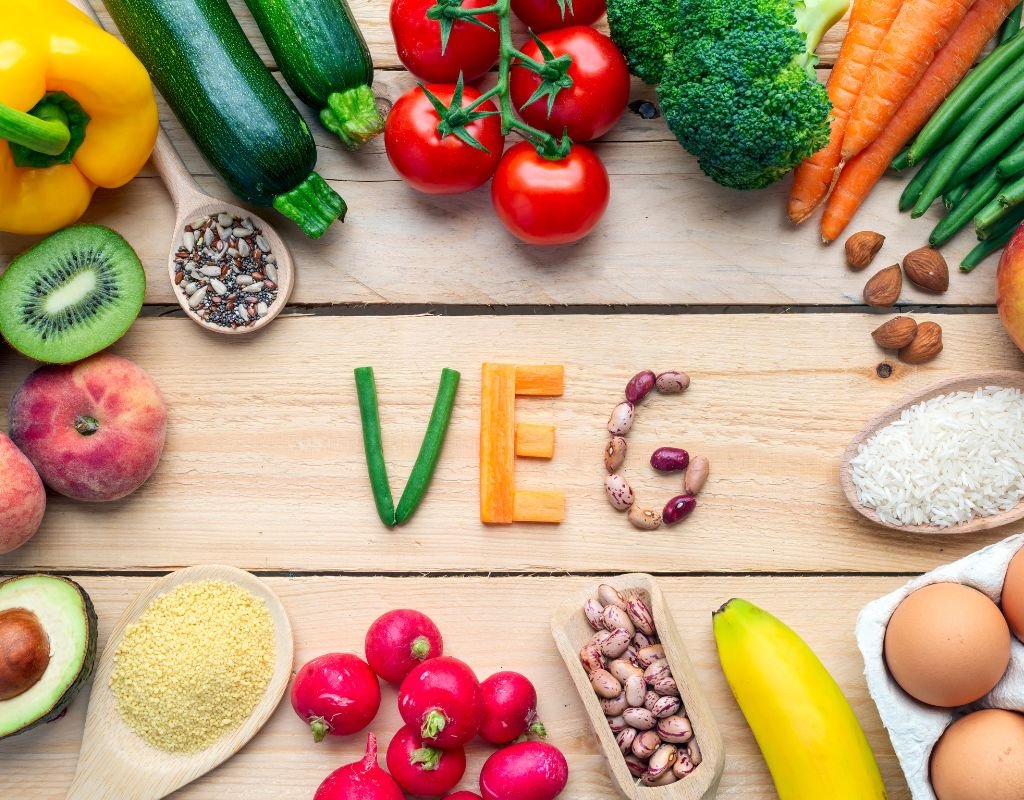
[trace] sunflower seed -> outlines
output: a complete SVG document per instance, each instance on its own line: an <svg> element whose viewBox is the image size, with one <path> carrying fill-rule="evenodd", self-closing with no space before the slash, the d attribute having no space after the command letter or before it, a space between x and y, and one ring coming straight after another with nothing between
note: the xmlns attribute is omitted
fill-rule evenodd
<svg viewBox="0 0 1024 800"><path fill-rule="evenodd" d="M235 280L238 285L245 287L250 285L254 283L254 279L249 275L243 275L238 275Z"/></svg>
<svg viewBox="0 0 1024 800"><path fill-rule="evenodd" d="M198 308L205 300L207 295L207 287L203 286L189 298L189 306L194 309Z"/></svg>
<svg viewBox="0 0 1024 800"><path fill-rule="evenodd" d="M237 247L238 255L244 258L250 256L251 250L249 244L243 239L238 241Z"/></svg>
<svg viewBox="0 0 1024 800"><path fill-rule="evenodd" d="M212 228L207 228L204 233L204 242L208 247L212 245L214 241L214 233Z"/></svg>
<svg viewBox="0 0 1024 800"><path fill-rule="evenodd" d="M257 235L255 241L258 248L263 251L266 252L270 250L270 245L266 238L261 235Z"/></svg>
<svg viewBox="0 0 1024 800"><path fill-rule="evenodd" d="M183 235L183 244L184 248L190 252L194 250L195 246L195 234L191 231L186 231Z"/></svg>
<svg viewBox="0 0 1024 800"><path fill-rule="evenodd" d="M233 235L237 238L243 238L251 234L251 230L244 227L235 227L232 231Z"/></svg>
<svg viewBox="0 0 1024 800"><path fill-rule="evenodd" d="M217 279L211 279L210 285L214 290L217 294L222 296L227 294L227 288L225 284L221 281Z"/></svg>
<svg viewBox="0 0 1024 800"><path fill-rule="evenodd" d="M269 309L267 303L260 301L257 306L257 313L260 317L264 316L268 313Z"/></svg>
<svg viewBox="0 0 1024 800"><path fill-rule="evenodd" d="M248 311L244 305L240 305L235 308L235 312L238 317L244 322L248 322L250 318Z"/></svg>
<svg viewBox="0 0 1024 800"><path fill-rule="evenodd" d="M185 284L184 289L185 293L190 296L194 294L200 288L200 284L196 281L192 281Z"/></svg>
<svg viewBox="0 0 1024 800"><path fill-rule="evenodd" d="M264 282L256 282L244 287L242 292L251 293L257 293L263 291L264 287Z"/></svg>
<svg viewBox="0 0 1024 800"><path fill-rule="evenodd" d="M200 272L204 275L208 277L219 277L221 273L221 268L214 266L205 266L201 268Z"/></svg>
<svg viewBox="0 0 1024 800"><path fill-rule="evenodd" d="M268 262L265 268L266 272L266 276L273 282L277 283L278 279L278 272L276 267L274 264L270 263L268 258Z"/></svg>
<svg viewBox="0 0 1024 800"><path fill-rule="evenodd" d="M229 227L234 225L235 219L230 215L226 213L220 213L217 218L219 225L223 227Z"/></svg>

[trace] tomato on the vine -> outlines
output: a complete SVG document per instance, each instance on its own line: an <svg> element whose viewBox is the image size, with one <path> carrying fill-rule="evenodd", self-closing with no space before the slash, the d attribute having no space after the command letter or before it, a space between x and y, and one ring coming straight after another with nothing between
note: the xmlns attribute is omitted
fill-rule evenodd
<svg viewBox="0 0 1024 800"><path fill-rule="evenodd" d="M392 166L403 179L419 191L431 194L455 194L469 191L482 185L492 176L501 157L504 142L498 115L470 119L462 129L479 147L467 142L456 133L443 134L438 129L443 119L427 92L446 108L455 109L464 108L480 97L481 93L473 88L450 84L431 84L424 87L416 87L404 94L395 104L387 118L385 128L385 148ZM477 111L486 113L497 112L495 105L489 99Z"/></svg>
<svg viewBox="0 0 1024 800"><path fill-rule="evenodd" d="M538 38L554 58L569 55L572 60L567 73L572 86L558 90L549 111L549 94L543 91L536 96L543 83L541 76L520 63L513 64L510 77L510 94L513 105L525 122L558 137L565 131L573 141L591 141L607 133L624 113L629 99L630 79L626 61L611 39L590 27L576 26L545 33ZM531 39L522 48L523 54L537 61L544 61L544 54L537 42Z"/></svg>
<svg viewBox="0 0 1024 800"><path fill-rule="evenodd" d="M492 199L497 215L513 234L527 243L545 245L568 244L582 239L594 228L606 210L610 196L610 184L607 172L597 155L590 149L581 145L573 145L567 157L560 160L549 159L539 154L531 144L523 141L508 150L499 164L492 183Z"/></svg>
<svg viewBox="0 0 1024 800"><path fill-rule="evenodd" d="M566 0L564 14L557 0L511 0L511 8L518 18L523 21L528 28L537 33L575 25L590 25L597 21L606 11L606 0Z"/></svg>
<svg viewBox="0 0 1024 800"><path fill-rule="evenodd" d="M486 14L476 18L482 25L469 20L441 21L429 18L427 12L438 3L434 0L393 0L390 11L390 23L399 58L408 70L421 79L437 83L454 83L462 74L464 81L471 81L483 75L497 63L499 55L499 24L496 14ZM491 4L493 0L463 0L450 3L468 9L484 7ZM450 26L447 41L442 49L442 26Z"/></svg>

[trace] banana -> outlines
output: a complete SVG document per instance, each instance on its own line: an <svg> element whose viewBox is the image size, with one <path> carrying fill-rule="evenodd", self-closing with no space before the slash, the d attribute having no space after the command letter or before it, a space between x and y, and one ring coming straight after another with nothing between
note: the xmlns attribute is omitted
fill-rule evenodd
<svg viewBox="0 0 1024 800"><path fill-rule="evenodd" d="M732 599L713 615L714 633L723 670L734 695L753 732L772 775L780 800L885 800L887 795L879 769L860 724L841 690L814 653L796 633L772 615L744 600Z"/></svg>

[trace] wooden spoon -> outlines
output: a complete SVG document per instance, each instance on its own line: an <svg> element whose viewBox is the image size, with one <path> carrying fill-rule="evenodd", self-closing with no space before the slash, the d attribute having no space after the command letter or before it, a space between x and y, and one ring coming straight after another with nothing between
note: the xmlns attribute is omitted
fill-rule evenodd
<svg viewBox="0 0 1024 800"><path fill-rule="evenodd" d="M210 771L234 754L258 732L278 705L290 680L293 663L293 645L291 627L285 611L276 595L259 579L247 572L228 566L196 566L172 573L154 582L124 613L110 637L95 674L77 770L66 800L111 800L116 797L137 800L159 800ZM109 686L114 666L114 655L127 626L138 620L152 600L182 584L206 580L219 580L239 585L264 601L273 619L275 642L274 670L263 697L246 721L206 749L194 754L169 753L150 746L125 723L117 709L115 699Z"/></svg>
<svg viewBox="0 0 1024 800"><path fill-rule="evenodd" d="M971 392L983 387L991 386L1024 390L1024 372L1004 370L971 372L933 384L886 410L867 423L854 438L843 455L840 467L840 481L846 497L854 509L866 518L879 525L905 533L942 535L972 533L1000 527L1024 518L1024 501L1004 512L984 517L977 517L966 523L945 528L933 525L897 525L881 520L875 510L860 503L850 470L850 463L857 454L861 445L878 431L898 419L903 411L907 408L940 395L964 391Z"/></svg>
<svg viewBox="0 0 1024 800"><path fill-rule="evenodd" d="M254 332L266 326L285 308L293 287L294 279L294 268L291 255L283 240L268 223L248 210L206 194L198 186L167 136L161 128L152 157L153 163L165 184L176 208L176 218L168 262L168 270L173 290L179 304L192 320L207 330L229 335L240 335ZM271 246L270 252L275 255L278 274L277 295L267 314L251 324L235 328L225 327L200 319L189 307L187 298L175 283L176 265L176 253L181 245L185 226L189 221L221 213L250 219L260 230Z"/></svg>
<svg viewBox="0 0 1024 800"><path fill-rule="evenodd" d="M639 597L650 605L656 628L678 687L685 711L691 722L702 757L701 762L691 774L676 782L662 787L645 787L632 777L579 657L579 650L594 634L582 610L585 600L597 597L597 584L577 594L556 609L550 621L554 640L569 672L608 764L611 776L620 794L631 800L710 800L715 797L725 764L725 745L707 699L701 688L681 636L655 578L646 574L627 574L603 580L616 589L626 598Z"/></svg>
<svg viewBox="0 0 1024 800"><path fill-rule="evenodd" d="M294 284L294 264L288 248L277 233L266 221L244 208L213 197L203 192L193 178L161 126L152 157L152 161L174 202L177 213L168 262L169 274L174 294L180 306L190 318L205 329L221 334L238 335L255 332L270 323L286 306ZM175 283L176 266L175 254L181 245L184 227L189 221L220 213L251 219L271 245L271 253L275 255L278 274L276 298L266 314L251 324L234 328L225 327L203 320L192 311L184 294ZM101 23L88 0L69 0L80 10L87 14L102 28Z"/></svg>

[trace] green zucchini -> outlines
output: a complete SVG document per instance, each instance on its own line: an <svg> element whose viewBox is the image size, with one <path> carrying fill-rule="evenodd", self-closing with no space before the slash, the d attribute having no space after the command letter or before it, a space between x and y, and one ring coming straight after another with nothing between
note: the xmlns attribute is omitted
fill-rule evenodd
<svg viewBox="0 0 1024 800"><path fill-rule="evenodd" d="M370 52L346 0L245 0L287 83L304 103L319 111L319 116L324 127L337 135L348 149L356 149L383 130L384 124L371 89L373 68Z"/></svg>
<svg viewBox="0 0 1024 800"><path fill-rule="evenodd" d="M148 70L153 81L211 166L220 174L233 192L251 203L273 207L297 223L309 237L319 238L337 218L345 218L345 201L314 171L317 149L303 117L253 49L225 0L107 0L106 6L128 44Z"/></svg>

